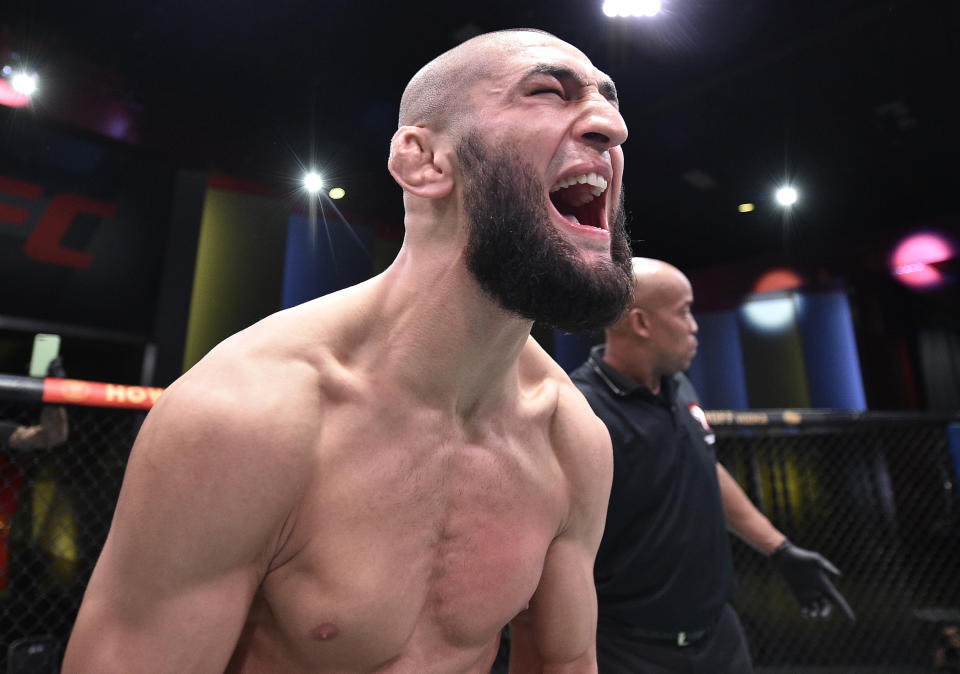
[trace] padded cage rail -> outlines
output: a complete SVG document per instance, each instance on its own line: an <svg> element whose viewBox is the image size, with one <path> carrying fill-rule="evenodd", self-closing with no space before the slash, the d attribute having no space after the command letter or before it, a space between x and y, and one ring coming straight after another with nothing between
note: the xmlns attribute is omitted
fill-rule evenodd
<svg viewBox="0 0 960 674"><path fill-rule="evenodd" d="M0 374L0 399L18 402L41 402L51 404L63 404L132 409L150 409L162 392L163 388L126 385L73 379L64 379L51 377L41 378Z"/></svg>

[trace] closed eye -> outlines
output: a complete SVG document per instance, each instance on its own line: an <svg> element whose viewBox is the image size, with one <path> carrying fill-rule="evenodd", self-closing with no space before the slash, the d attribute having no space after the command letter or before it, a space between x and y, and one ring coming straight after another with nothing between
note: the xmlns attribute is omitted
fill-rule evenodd
<svg viewBox="0 0 960 674"><path fill-rule="evenodd" d="M531 91L531 95L554 94L564 99L564 93L561 89L555 88L545 88L543 89L538 89L532 92Z"/></svg>

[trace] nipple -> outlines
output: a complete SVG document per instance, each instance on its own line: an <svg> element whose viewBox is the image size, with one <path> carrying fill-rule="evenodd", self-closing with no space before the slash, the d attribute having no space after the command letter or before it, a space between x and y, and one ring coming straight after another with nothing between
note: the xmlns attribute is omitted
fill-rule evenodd
<svg viewBox="0 0 960 674"><path fill-rule="evenodd" d="M327 622L329 623L324 623L316 627L311 630L311 636L315 639L321 641L329 640L335 637L339 634L339 629L335 624Z"/></svg>

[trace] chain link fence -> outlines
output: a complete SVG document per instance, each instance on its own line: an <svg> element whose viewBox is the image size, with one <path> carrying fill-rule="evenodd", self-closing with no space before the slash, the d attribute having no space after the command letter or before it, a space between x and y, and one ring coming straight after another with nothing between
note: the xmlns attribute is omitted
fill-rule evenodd
<svg viewBox="0 0 960 674"><path fill-rule="evenodd" d="M795 602L769 562L739 542L733 543L739 586L736 600L758 669L771 672L830 671L934 671L934 651L944 626L960 623L960 502L947 433L949 420L910 415L865 415L772 425L755 417L733 418L711 413L720 459L747 490L754 502L798 545L821 552L844 572L837 584L858 615L853 625L839 614L824 623L802 620ZM128 454L145 412L68 405L70 432L66 442L56 448L29 452L0 449L0 672L7 672L9 646L24 638L51 637L59 659L76 615L86 583L107 534ZM40 406L0 401L0 419L36 425Z"/></svg>
<svg viewBox="0 0 960 674"><path fill-rule="evenodd" d="M106 538L130 448L144 413L131 410L68 406L69 436L65 443L51 449L23 451L0 448L0 672L14 671L8 659L17 660L18 672L37 673L40 659L23 650L9 648L19 640L29 639L30 651L45 643L42 637L53 637L52 648L59 663L87 581ZM28 426L39 423L40 406L0 402L0 419Z"/></svg>
<svg viewBox="0 0 960 674"><path fill-rule="evenodd" d="M734 604L741 616L758 670L794 672L827 667L836 672L934 672L935 655L946 627L960 624L960 498L948 435L949 425L960 421L912 415L865 414L793 420L793 425L715 425L718 457L767 516L798 545L819 552L841 569L842 577L834 581L858 616L853 624L839 613L820 623L803 619L791 594L770 563L738 540L733 543L739 588Z"/></svg>

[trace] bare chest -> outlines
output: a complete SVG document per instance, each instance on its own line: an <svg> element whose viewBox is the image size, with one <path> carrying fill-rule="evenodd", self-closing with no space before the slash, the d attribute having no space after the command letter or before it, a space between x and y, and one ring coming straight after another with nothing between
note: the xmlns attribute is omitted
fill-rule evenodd
<svg viewBox="0 0 960 674"><path fill-rule="evenodd" d="M262 626L262 635L295 644L302 661L335 668L405 671L405 659L423 660L409 663L414 669L450 658L466 664L489 649L501 626L526 607L539 582L545 556L565 513L563 474L549 446L545 429L500 426L490 433L470 439L412 417L389 424L351 424L349 433L332 424L321 449L319 469L284 550L291 556L267 576L257 601L269 605L269 619Z"/></svg>

